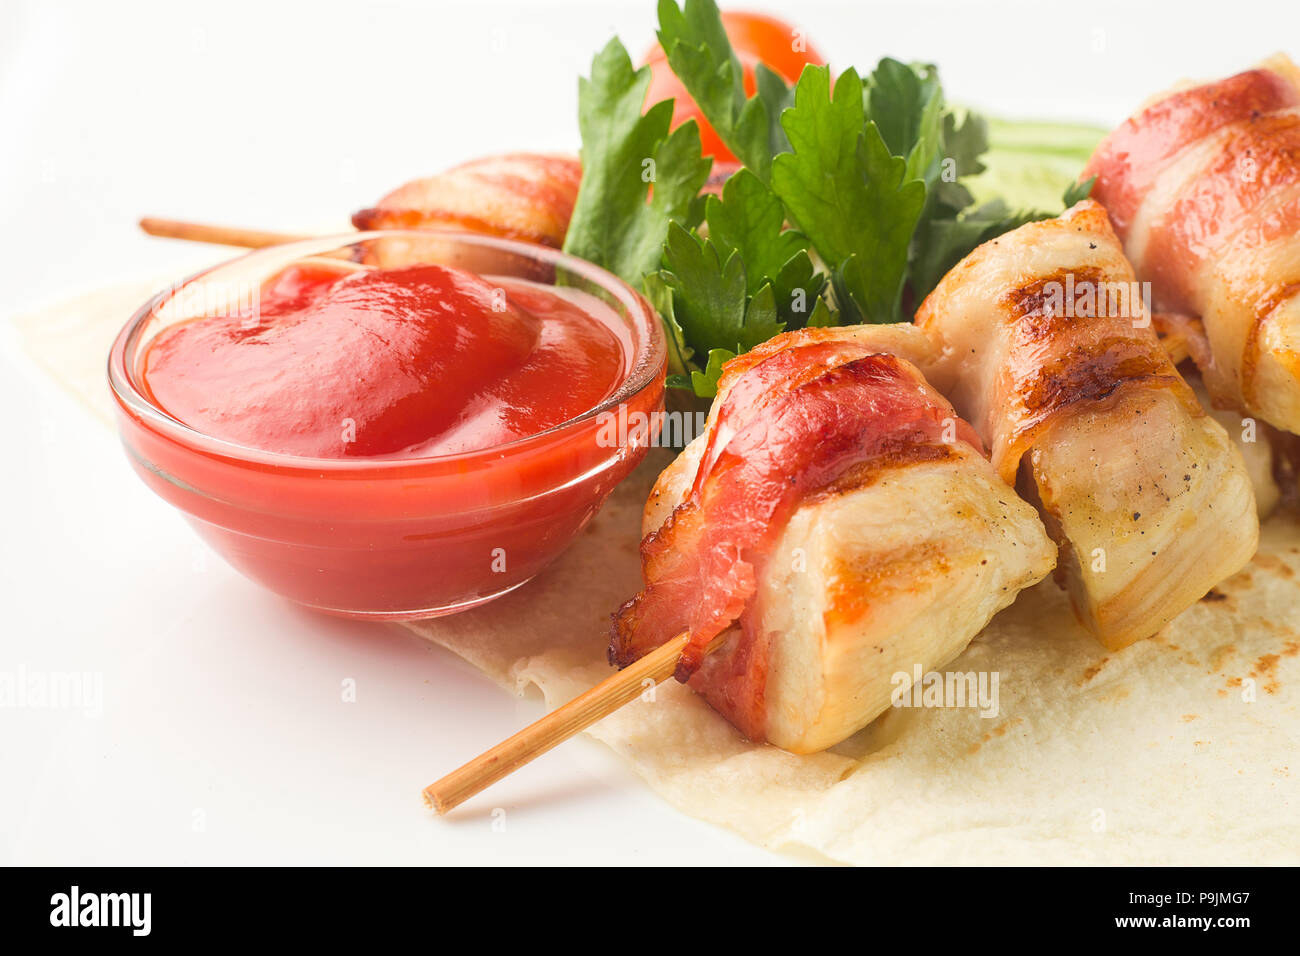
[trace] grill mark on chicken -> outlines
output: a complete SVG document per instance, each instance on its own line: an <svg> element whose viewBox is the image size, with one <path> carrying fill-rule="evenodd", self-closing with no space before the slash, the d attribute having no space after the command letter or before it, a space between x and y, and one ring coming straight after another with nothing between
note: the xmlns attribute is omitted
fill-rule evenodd
<svg viewBox="0 0 1300 956"><path fill-rule="evenodd" d="M1138 347L1130 339L1106 339L1096 348L1077 347L1018 379L1017 394L1029 418L1020 425L1019 432L1035 429L1054 413L1081 403L1097 403L1110 398L1122 389L1142 389L1154 387L1177 387L1182 381L1164 356Z"/></svg>
<svg viewBox="0 0 1300 956"><path fill-rule="evenodd" d="M1026 341L1049 340L1067 332L1079 322L1077 305L1084 299L1087 290L1091 289L1095 300L1097 290L1102 288L1108 277L1102 269L1093 266L1059 270L1049 275L1040 277L1027 284L1009 291L1002 296L1000 303L1012 318L1017 320L1020 337ZM1049 286L1073 289L1075 293L1069 308L1064 308L1059 312L1048 308L1048 299L1052 297L1047 290Z"/></svg>
<svg viewBox="0 0 1300 956"><path fill-rule="evenodd" d="M1109 398L1122 388L1170 387L1177 389L1182 383L1165 352L1132 335L1112 335L1074 346L1043 364L1031 364L1026 372L1013 373L1013 391L1026 416L1015 431L1020 435L1042 426L1052 414L1079 403L1096 403ZM1078 338L1079 323L1089 321L1091 316L1077 316L1075 308L1049 309L1050 287L1074 288L1072 307L1091 295L1094 302L1112 278L1101 268L1063 269L1006 293L999 302L1014 322L1012 351L1028 350L1038 356L1048 345L1063 338Z"/></svg>
<svg viewBox="0 0 1300 956"><path fill-rule="evenodd" d="M869 612L872 604L886 596L888 591L899 586L913 588L926 579L948 575L952 569L945 549L934 541L924 541L887 552L873 552L852 562L837 562L831 570L827 583L828 599L823 621L827 630L859 621Z"/></svg>
<svg viewBox="0 0 1300 956"><path fill-rule="evenodd" d="M915 437L904 440L891 440L883 443L879 457L854 465L841 476L825 486L808 493L802 500L806 503L815 503L869 487L893 471L917 463L942 461L955 458L956 454L951 446L925 441Z"/></svg>

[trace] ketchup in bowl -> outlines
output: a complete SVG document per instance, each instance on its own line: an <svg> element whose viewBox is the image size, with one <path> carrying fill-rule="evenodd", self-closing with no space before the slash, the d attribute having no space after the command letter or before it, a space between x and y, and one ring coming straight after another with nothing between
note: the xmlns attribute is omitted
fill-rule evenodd
<svg viewBox="0 0 1300 956"><path fill-rule="evenodd" d="M343 271L317 265L289 267L259 290L257 313L202 317L163 331L145 353L144 386L159 408L208 435L266 451L306 457L423 457L477 450L534 435L594 408L613 394L629 372L630 336L612 309L582 293L510 279L487 280L466 271L435 265Z"/></svg>
<svg viewBox="0 0 1300 956"><path fill-rule="evenodd" d="M119 335L109 366L123 439L136 470L153 489L183 511L207 541L244 573L294 601L344 615L400 619L437 615L473 606L520 585L561 552L646 451L646 432L610 427L610 417L643 422L663 405L664 343L654 311L624 283L594 266L540 247L487 237L449 234L373 233L341 240L316 240L263 250L202 274L146 305Z"/></svg>

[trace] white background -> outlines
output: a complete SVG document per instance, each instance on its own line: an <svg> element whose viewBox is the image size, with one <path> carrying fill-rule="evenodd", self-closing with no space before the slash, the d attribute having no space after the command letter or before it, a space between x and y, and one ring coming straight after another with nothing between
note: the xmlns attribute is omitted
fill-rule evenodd
<svg viewBox="0 0 1300 956"><path fill-rule="evenodd" d="M0 863L259 863L786 862L666 807L598 744L576 740L496 788L452 821L436 821L419 804L420 787L542 712L538 700L513 701L451 655L391 627L343 622L309 614L265 594L206 553L183 523L130 473L113 435L34 367L6 322L0 332L0 671L93 671L104 675L104 714L0 708ZM0 316L108 285L184 272L213 260L213 249L142 237L133 223L148 213L289 231L332 229L396 184L495 151L576 149L576 78L614 32L637 57L652 40L654 2L501 4L388 2L32 3L0 0ZM950 97L1001 115L1114 122L1175 79L1232 73L1281 48L1300 57L1300 2L1232 3L755 3L797 21L834 65L868 67L882 54L938 62ZM358 703L339 703L341 677L357 680ZM490 810L506 807L505 831L493 830Z"/></svg>

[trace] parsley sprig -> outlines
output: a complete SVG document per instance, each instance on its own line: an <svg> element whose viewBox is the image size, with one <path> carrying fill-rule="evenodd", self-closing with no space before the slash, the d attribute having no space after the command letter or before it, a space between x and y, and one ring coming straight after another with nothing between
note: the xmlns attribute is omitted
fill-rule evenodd
<svg viewBox="0 0 1300 956"><path fill-rule="evenodd" d="M624 47L615 39L594 59L591 77L580 82L579 106L584 176L564 249L601 265L642 288L662 318L669 338L669 384L711 398L723 362L782 331L807 326L905 321L946 272L978 244L1050 212L1016 211L997 198L979 206L963 181L982 174L989 145L987 125L981 117L949 107L935 66L884 59L865 78L850 68L833 80L828 67L808 66L794 87L766 67L756 69L756 93L746 95L741 65L730 45L714 0L659 0L659 39L670 66L715 131L743 164L718 195L700 196L711 162L701 157L698 129L692 120L669 132L673 104L668 100L643 109L650 70L634 70ZM1067 206L1087 195L1088 183L1066 194Z"/></svg>
<svg viewBox="0 0 1300 956"><path fill-rule="evenodd" d="M702 157L698 127L692 120L669 133L673 107L671 100L657 103L641 114L650 81L649 67L634 69L626 50L615 38L594 58L591 77L579 80L579 124L582 137L583 176L564 246L565 251L593 262L635 284L658 265L670 221L688 221L689 210L709 175L710 161Z"/></svg>

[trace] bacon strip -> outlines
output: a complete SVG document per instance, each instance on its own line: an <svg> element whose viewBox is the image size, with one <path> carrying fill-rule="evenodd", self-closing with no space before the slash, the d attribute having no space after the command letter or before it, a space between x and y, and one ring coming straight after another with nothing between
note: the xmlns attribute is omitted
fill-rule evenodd
<svg viewBox="0 0 1300 956"><path fill-rule="evenodd" d="M574 157L519 153L483 158L459 165L441 174L407 183L383 198L377 206L356 212L351 221L360 230L395 228L406 229L445 227L527 241L561 248L572 214L581 178L581 163Z"/></svg>
<svg viewBox="0 0 1300 956"><path fill-rule="evenodd" d="M677 678L685 682L697 668L710 641L741 617L771 545L801 501L851 471L887 467L932 456L946 447L945 437L980 449L979 439L913 366L891 355L869 354L855 344L823 342L782 349L746 371L723 396L691 493L659 530L646 537L641 546L646 587L613 617L610 662L623 667L687 628L692 638L678 665Z"/></svg>
<svg viewBox="0 0 1300 956"><path fill-rule="evenodd" d="M1096 150L1083 175L1098 177L1092 195L1107 207L1140 279L1150 282L1157 309L1188 314L1203 322L1214 365L1198 363L1214 398L1290 431L1300 430L1300 70L1281 56L1236 76L1166 94L1124 123Z"/></svg>
<svg viewBox="0 0 1300 956"><path fill-rule="evenodd" d="M1285 77L1269 69L1255 69L1212 83L1176 91L1156 101L1123 123L1098 146L1082 177L1099 176L1091 196L1105 205L1121 238L1126 238L1130 225L1161 170L1184 149L1227 125L1300 104L1300 94Z"/></svg>

